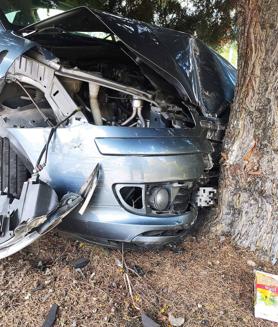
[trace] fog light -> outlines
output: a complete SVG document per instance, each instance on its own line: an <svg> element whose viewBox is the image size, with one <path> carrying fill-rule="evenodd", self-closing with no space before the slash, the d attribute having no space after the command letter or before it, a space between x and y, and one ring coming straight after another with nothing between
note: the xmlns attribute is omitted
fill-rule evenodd
<svg viewBox="0 0 278 327"><path fill-rule="evenodd" d="M170 200L170 196L168 191L166 188L160 187L156 187L158 188L153 188L151 191L149 201L150 205L153 210L162 211L166 210L168 208Z"/></svg>

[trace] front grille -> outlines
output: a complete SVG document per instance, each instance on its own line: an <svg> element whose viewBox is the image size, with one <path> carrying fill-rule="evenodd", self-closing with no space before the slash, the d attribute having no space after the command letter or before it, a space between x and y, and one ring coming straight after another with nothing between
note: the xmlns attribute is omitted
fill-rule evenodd
<svg viewBox="0 0 278 327"><path fill-rule="evenodd" d="M191 194L188 189L189 188L184 187L180 187L178 192L173 201L172 206L173 211L177 213L182 213L186 211L188 207L190 199Z"/></svg>
<svg viewBox="0 0 278 327"><path fill-rule="evenodd" d="M142 188L139 187L127 186L120 189L120 193L125 202L131 207L135 209L142 209L143 207L143 203Z"/></svg>

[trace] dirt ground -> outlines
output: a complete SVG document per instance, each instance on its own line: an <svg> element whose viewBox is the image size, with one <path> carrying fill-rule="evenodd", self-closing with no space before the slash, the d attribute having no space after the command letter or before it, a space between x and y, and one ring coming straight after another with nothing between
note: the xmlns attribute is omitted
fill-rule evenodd
<svg viewBox="0 0 278 327"><path fill-rule="evenodd" d="M0 262L0 326L41 326L52 304L56 303L59 307L55 326L67 326L71 327L84 326L142 326L139 312L134 308L134 304L144 310L146 314L162 326L171 326L167 318L170 311L176 316L185 318L184 326L242 326L276 326L276 324L253 318L253 297L254 269L248 261L252 260L258 268L269 272L278 273L278 268L259 261L253 253L234 247L227 238L222 240L205 237L189 237L180 246L159 251L139 252L125 252L125 262L134 272L130 271L129 276L133 291L133 303L124 281L124 274L119 265L122 259L120 251L110 250L96 246L88 246L76 241L65 239L53 232L22 252ZM73 268L74 261L81 258L89 259L88 265L80 270Z"/></svg>

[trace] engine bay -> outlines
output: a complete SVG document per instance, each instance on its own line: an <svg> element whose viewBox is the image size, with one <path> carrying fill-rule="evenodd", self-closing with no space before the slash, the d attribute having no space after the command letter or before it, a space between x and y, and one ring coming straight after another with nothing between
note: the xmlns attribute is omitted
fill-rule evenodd
<svg viewBox="0 0 278 327"><path fill-rule="evenodd" d="M63 117L53 110L52 102L57 102L58 93L64 93L60 98L58 106L65 107L69 101L71 107L78 107L87 121L93 125L147 128L191 128L196 125L187 105L180 99L173 87L154 72L149 69L142 63L138 63L120 41L116 41L111 35L107 36L110 40L71 33L58 33L54 31L46 31L30 36L31 40L39 43L57 57L49 62L32 50L25 58L18 59L11 69L12 75L7 77L7 82L0 96L1 110L1 117L5 122L6 126L21 127L40 127L56 125ZM57 75L55 84L59 84L59 89L51 93L52 101L47 93L49 88L56 88L49 84L53 75ZM38 76L48 69L48 75Z"/></svg>

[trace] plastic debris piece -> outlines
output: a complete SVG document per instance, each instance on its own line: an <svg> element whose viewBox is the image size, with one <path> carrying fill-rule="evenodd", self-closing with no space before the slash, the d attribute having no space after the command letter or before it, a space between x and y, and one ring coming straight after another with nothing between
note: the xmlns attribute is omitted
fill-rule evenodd
<svg viewBox="0 0 278 327"><path fill-rule="evenodd" d="M168 318L171 325L175 327L179 327L183 325L185 321L186 320L182 317L176 317L171 313L169 313Z"/></svg>
<svg viewBox="0 0 278 327"><path fill-rule="evenodd" d="M123 268L123 264L120 260L116 258L115 261L116 265L120 268Z"/></svg>
<svg viewBox="0 0 278 327"><path fill-rule="evenodd" d="M143 327L160 327L160 325L158 324L144 313L143 312L141 316Z"/></svg>
<svg viewBox="0 0 278 327"><path fill-rule="evenodd" d="M40 282L38 282L36 286L37 287L32 288L31 291L31 292L35 292L45 289L45 285Z"/></svg>
<svg viewBox="0 0 278 327"><path fill-rule="evenodd" d="M73 263L73 267L76 269L81 269L87 266L89 263L90 262L89 259L84 258L80 258L76 260Z"/></svg>
<svg viewBox="0 0 278 327"><path fill-rule="evenodd" d="M260 271L255 271L255 317L264 319L276 322L278 322L278 275L271 274Z"/></svg>
<svg viewBox="0 0 278 327"><path fill-rule="evenodd" d="M135 266L131 268L140 276L143 277L145 274L144 270L143 269L143 268L138 265L133 265Z"/></svg>
<svg viewBox="0 0 278 327"><path fill-rule="evenodd" d="M53 304L42 326L43 327L50 327L54 326L54 324L56 320L58 310L58 306L57 304Z"/></svg>

